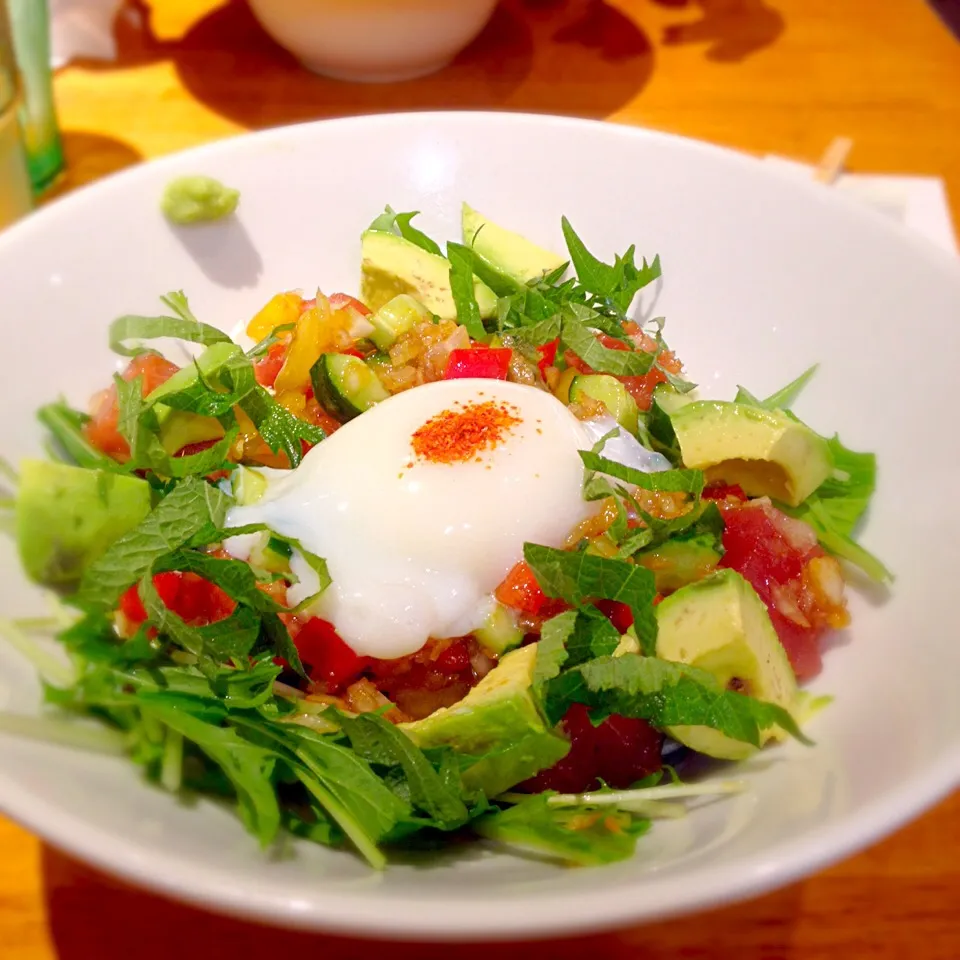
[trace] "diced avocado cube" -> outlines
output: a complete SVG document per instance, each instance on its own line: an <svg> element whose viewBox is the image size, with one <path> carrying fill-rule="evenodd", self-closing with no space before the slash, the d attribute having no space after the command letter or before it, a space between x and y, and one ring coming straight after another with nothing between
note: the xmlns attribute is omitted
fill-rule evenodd
<svg viewBox="0 0 960 960"><path fill-rule="evenodd" d="M219 421L212 417L203 416L188 411L176 410L161 404L157 404L155 410L158 420L160 441L165 451L172 456L189 445L220 439L224 436L225 432Z"/></svg>
<svg viewBox="0 0 960 960"><path fill-rule="evenodd" d="M804 424L779 411L769 411L745 404L719 401L695 401L671 413L670 420L686 467L704 470L707 480L738 484L749 496L768 496L793 506L802 502L828 478L833 468L832 456L827 442Z"/></svg>
<svg viewBox="0 0 960 960"><path fill-rule="evenodd" d="M179 370L150 393L146 399L151 403L158 403L164 397L183 391L197 383L198 373L207 378L234 358L240 359L243 355L241 348L232 342L219 342L210 345L197 357L195 361Z"/></svg>
<svg viewBox="0 0 960 960"><path fill-rule="evenodd" d="M362 272L361 279L361 298L375 312L399 294L407 294L416 298L433 314L442 319L457 320L457 312L450 284L450 263L446 258L422 249L407 239L385 231L367 230L361 237ZM491 289L476 278L474 288L481 316L488 319L496 315L497 298Z"/></svg>
<svg viewBox="0 0 960 960"><path fill-rule="evenodd" d="M420 747L450 746L458 752L474 759L463 772L464 783L471 788L481 789L489 798L495 796L557 762L568 752L570 743L547 727L534 701L531 688L536 658L536 645L529 645L506 654L492 671L457 704L437 711L424 719L400 725Z"/></svg>
<svg viewBox="0 0 960 960"><path fill-rule="evenodd" d="M151 488L145 480L112 472L88 469L49 461L27 460L22 463L16 506L16 530L19 553L25 570L32 580L45 585L65 585L78 581L87 566L100 556L115 540L138 525L151 510Z"/></svg>
<svg viewBox="0 0 960 960"><path fill-rule="evenodd" d="M723 687L778 705L793 713L798 703L798 690L794 672L770 619L766 606L746 580L733 570L722 570L705 579L684 587L662 601L656 608L658 627L656 653L662 659L689 664L712 674ZM732 739L710 728L699 726L675 726L666 731L676 740L699 752L721 759L743 759L757 750L752 745ZM783 736L778 727L761 732L763 741Z"/></svg>
<svg viewBox="0 0 960 960"><path fill-rule="evenodd" d="M722 556L716 536L710 534L703 534L687 539L670 539L655 547L638 552L634 558L637 563L644 566L654 573L657 591L663 594L672 592L688 584L702 579L715 570Z"/></svg>

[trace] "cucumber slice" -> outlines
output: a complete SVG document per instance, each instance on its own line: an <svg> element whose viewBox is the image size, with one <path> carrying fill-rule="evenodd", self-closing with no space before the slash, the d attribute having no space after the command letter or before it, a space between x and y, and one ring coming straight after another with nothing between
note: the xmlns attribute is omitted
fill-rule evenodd
<svg viewBox="0 0 960 960"><path fill-rule="evenodd" d="M673 387L668 384L658 384L653 393L653 399L660 408L668 415L672 415L683 407L695 402L688 394L681 394Z"/></svg>
<svg viewBox="0 0 960 960"><path fill-rule="evenodd" d="M474 631L474 636L482 646L498 656L520 645L525 635L517 623L517 619L513 612L500 603L496 603L484 625Z"/></svg>
<svg viewBox="0 0 960 960"><path fill-rule="evenodd" d="M372 369L360 358L350 355L329 353L321 355L310 371L314 393L319 403L332 414L341 419L350 420L390 396Z"/></svg>
<svg viewBox="0 0 960 960"><path fill-rule="evenodd" d="M381 351L387 351L401 335L412 329L415 324L432 320L432 314L415 298L407 294L400 294L390 300L368 318L374 329L367 335Z"/></svg>
<svg viewBox="0 0 960 960"><path fill-rule="evenodd" d="M288 543L275 537L270 537L257 554L255 558L257 565L262 567L269 572L286 573L290 571L290 559L292 555L292 549Z"/></svg>
<svg viewBox="0 0 960 960"><path fill-rule="evenodd" d="M576 375L570 383L569 398L571 402L576 402L584 397L589 397L602 403L619 424L635 436L638 428L638 408L636 402L619 380L609 375Z"/></svg>

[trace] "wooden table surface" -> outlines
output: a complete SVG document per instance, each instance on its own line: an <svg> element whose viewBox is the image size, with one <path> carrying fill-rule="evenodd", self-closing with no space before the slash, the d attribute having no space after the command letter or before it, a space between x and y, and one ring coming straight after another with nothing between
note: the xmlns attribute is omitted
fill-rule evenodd
<svg viewBox="0 0 960 960"><path fill-rule="evenodd" d="M814 160L836 134L854 138L850 167L860 171L936 174L946 179L955 218L960 222L960 45L920 0L508 0L475 46L434 78L389 87L345 85L310 76L261 34L242 0L128 0L117 23L118 61L76 64L61 71L55 83L69 166L61 192L139 161L247 130L310 119L409 108L486 108L558 113L647 125L749 150ZM861 960L954 960L960 957L960 794L875 848L816 877L755 901L687 920L550 945L543 954L552 958L727 958L742 960L814 960L839 956ZM381 946L346 939L300 936L222 919L126 887L51 850L0 818L0 956L6 960L187 960L229 955L234 960L293 954L361 958L383 949L398 960L445 957L450 948ZM494 947L502 960L529 955L529 947ZM461 960L485 957L491 947L457 948Z"/></svg>

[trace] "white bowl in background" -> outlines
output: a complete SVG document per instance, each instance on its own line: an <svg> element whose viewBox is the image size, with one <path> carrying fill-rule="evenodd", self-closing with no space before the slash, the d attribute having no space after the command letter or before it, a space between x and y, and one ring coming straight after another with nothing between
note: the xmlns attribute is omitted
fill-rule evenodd
<svg viewBox="0 0 960 960"><path fill-rule="evenodd" d="M310 70L336 79L365 82L392 82L412 79L432 73L444 67L479 34L491 16L498 0L249 0L251 8L264 29L282 46L289 50Z"/></svg>
<svg viewBox="0 0 960 960"><path fill-rule="evenodd" d="M641 255L662 254L664 280L641 304L667 317L666 335L707 397L732 397L738 382L765 396L818 360L822 367L795 409L822 433L837 430L848 445L878 452L881 484L863 539L899 576L889 598L867 591L852 596L853 627L826 653L824 672L811 687L837 699L807 726L817 746L785 745L736 768L751 792L705 805L684 820L656 823L630 862L577 872L500 853L482 844L461 846L429 861L407 859L376 876L355 856L296 841L279 853L261 851L231 811L204 799L188 806L147 785L131 763L0 735L0 809L63 849L141 884L214 908L273 923L382 936L484 938L561 934L659 918L765 892L803 876L882 838L960 783L960 659L955 602L960 571L960 515L950 507L960 468L960 434L951 423L960 339L960 272L956 260L820 185L792 182L758 161L695 142L614 125L523 115L422 113L326 122L243 136L136 168L54 203L0 236L0 287L8 362L0 385L2 454L11 461L41 451L41 431L29 412L59 394L82 406L116 366L107 348L106 324L121 313L155 314L160 293L184 288L198 317L229 329L281 289L357 289L360 231L389 202L396 210L423 210L420 227L438 238L457 237L462 199L541 244L563 250L560 216L565 213L593 251L608 258L635 241ZM171 228L160 215L158 199L169 178L190 172L217 176L243 191L237 216L205 227ZM37 681L17 654L0 644L0 710L37 711ZM42 612L42 597L24 583L11 545L0 541L0 610L6 617Z"/></svg>

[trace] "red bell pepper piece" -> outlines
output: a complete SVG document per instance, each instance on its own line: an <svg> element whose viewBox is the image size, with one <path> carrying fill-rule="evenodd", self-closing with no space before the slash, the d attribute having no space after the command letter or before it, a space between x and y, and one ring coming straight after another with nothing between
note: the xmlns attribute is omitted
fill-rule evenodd
<svg viewBox="0 0 960 960"><path fill-rule="evenodd" d="M543 376L547 367L554 365L559 345L559 338L544 344L538 348L540 356L537 366Z"/></svg>
<svg viewBox="0 0 960 960"><path fill-rule="evenodd" d="M331 623L319 618L311 618L303 626L294 638L295 645L312 682L325 684L328 692L334 694L338 692L361 673L368 663L368 658L357 655L339 636Z"/></svg>
<svg viewBox="0 0 960 960"><path fill-rule="evenodd" d="M467 349L458 349L451 351L443 379L472 378L480 378L506 380L512 353L511 348L493 348L481 346Z"/></svg>

